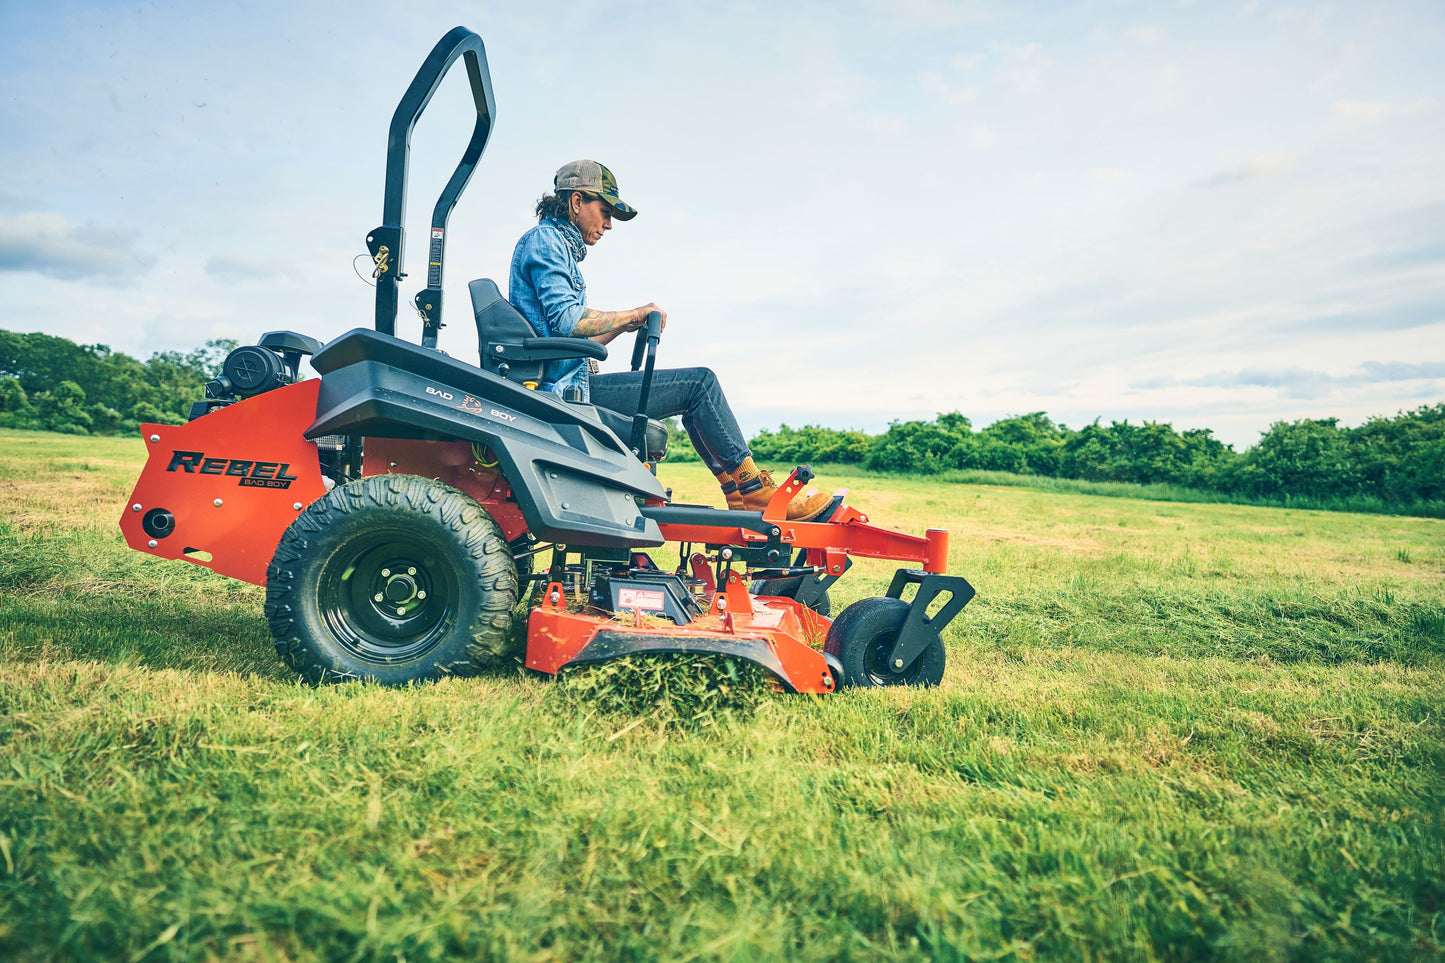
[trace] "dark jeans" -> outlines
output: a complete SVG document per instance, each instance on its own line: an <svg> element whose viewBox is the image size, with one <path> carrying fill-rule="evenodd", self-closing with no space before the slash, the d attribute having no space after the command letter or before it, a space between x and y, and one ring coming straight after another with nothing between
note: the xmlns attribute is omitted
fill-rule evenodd
<svg viewBox="0 0 1445 963"><path fill-rule="evenodd" d="M679 415L695 449L715 474L736 469L750 453L740 428L714 374L709 368L655 369L649 393L647 417L658 419ZM642 376L641 371L593 375L590 379L590 399L593 404L631 415L636 412Z"/></svg>

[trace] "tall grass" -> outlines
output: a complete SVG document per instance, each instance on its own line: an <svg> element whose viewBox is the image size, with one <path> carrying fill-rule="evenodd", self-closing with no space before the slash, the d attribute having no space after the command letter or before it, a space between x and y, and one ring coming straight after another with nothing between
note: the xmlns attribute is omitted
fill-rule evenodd
<svg viewBox="0 0 1445 963"><path fill-rule="evenodd" d="M1437 520L1134 499L990 485L840 475L876 524L952 531L951 566L980 592L945 637L950 665L941 688L770 699L700 726L594 700L518 671L406 690L301 686L273 655L256 588L128 551L114 526L143 453L137 441L0 433L0 959L361 959L1437 959L1445 950L1445 725L1445 527ZM884 588L891 566L863 560L834 590L834 609ZM663 466L664 479L684 501L718 500L701 466Z"/></svg>

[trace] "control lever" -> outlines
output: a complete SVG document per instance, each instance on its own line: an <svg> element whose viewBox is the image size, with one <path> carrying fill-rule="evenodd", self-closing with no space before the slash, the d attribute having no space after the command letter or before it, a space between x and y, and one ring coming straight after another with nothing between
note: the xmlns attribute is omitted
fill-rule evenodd
<svg viewBox="0 0 1445 963"><path fill-rule="evenodd" d="M662 316L660 312L654 311L649 313L644 327L638 329L633 351L632 370L636 371L642 366L643 375L638 398L638 410L634 416L629 447L639 459L646 461L647 402L649 398L655 362L655 355L662 328Z"/></svg>

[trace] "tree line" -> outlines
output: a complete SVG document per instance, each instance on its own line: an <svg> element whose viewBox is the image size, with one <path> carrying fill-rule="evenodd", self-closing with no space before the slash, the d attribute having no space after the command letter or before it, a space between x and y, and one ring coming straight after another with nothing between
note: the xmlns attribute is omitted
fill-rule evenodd
<svg viewBox="0 0 1445 963"><path fill-rule="evenodd" d="M1336 417L1274 422L1255 445L1241 452L1213 437L1211 429L1176 430L1166 422L1097 421L1074 430L1038 412L1002 419L977 431L961 412L944 413L931 420L895 421L879 435L814 426L761 431L749 442L757 460L784 466L806 463L852 463L874 471L928 475L972 471L1004 472L1024 476L1174 486L1236 499L1445 515L1445 402L1343 428ZM669 459L693 457L686 435L678 431L679 451L669 451Z"/></svg>
<svg viewBox="0 0 1445 963"><path fill-rule="evenodd" d="M849 463L875 471L931 475L962 471L989 471L1050 478L1177 486L1230 498L1352 504L1367 500L1387 509L1445 514L1445 402L1343 428L1333 417L1273 423L1256 444L1239 453L1215 438L1209 429L1175 430L1169 423L1116 421L1069 428L1038 412L1002 419L977 431L961 412L944 413L931 420L895 421L879 435L810 425L761 431L749 442L757 459L780 466L808 463ZM80 345L58 336L0 331L0 427L106 434L133 433L141 422L182 424L205 382L216 376L234 342L216 339L191 352L156 352L143 362L102 345ZM674 426L669 460L696 459L685 434Z"/></svg>
<svg viewBox="0 0 1445 963"><path fill-rule="evenodd" d="M214 340L191 352L155 352L145 363L103 345L81 345L60 337L37 333L19 333L0 330L0 427L36 429L78 434L117 434L135 432L141 422L176 424L185 422L191 403L200 398L204 383L216 376L227 353L236 346L234 341Z"/></svg>

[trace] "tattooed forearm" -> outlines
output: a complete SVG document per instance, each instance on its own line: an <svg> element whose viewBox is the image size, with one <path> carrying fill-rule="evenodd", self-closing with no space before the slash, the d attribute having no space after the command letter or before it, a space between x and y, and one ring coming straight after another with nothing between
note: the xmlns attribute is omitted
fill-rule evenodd
<svg viewBox="0 0 1445 963"><path fill-rule="evenodd" d="M635 311L600 311L590 308L585 308L573 331L573 337L592 337L624 328L635 321Z"/></svg>

